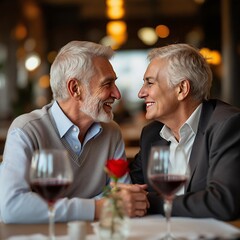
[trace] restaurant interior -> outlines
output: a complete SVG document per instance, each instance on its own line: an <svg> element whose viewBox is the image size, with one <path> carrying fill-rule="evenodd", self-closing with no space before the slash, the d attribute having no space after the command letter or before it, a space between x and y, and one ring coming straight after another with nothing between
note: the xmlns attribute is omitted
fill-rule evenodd
<svg viewBox="0 0 240 240"><path fill-rule="evenodd" d="M220 99L240 108L240 70L239 66L240 62L240 0L234 0L9 0L0 0L0 165L8 129L13 119L21 114L40 108L52 100L49 79L49 73L50 67L59 49L68 42L74 40L90 41L110 46L117 52L111 62L118 77L117 85L123 97L113 105L114 119L120 125L125 143L127 158L131 161L139 149L139 140L142 128L146 123L144 102L136 96L142 85L143 75L148 63L147 54L152 48L159 47L174 43L187 43L197 47L207 59L213 72L213 83L211 97ZM203 224L205 229L211 229L213 233L239 234L240 222L234 222L230 225L212 220L205 222L198 220L180 219L187 227L197 229L201 234ZM8 239L13 235L35 234L40 232L47 235L48 229L46 224L30 225L0 225L0 239ZM134 233L143 234L142 238L129 238L133 239L145 239L146 228L139 227L147 223L150 232L152 228L147 219L141 221L137 218L133 222ZM56 226L56 234L63 236L69 229L69 224L59 223ZM162 224L163 219L159 220L149 219L154 221L155 232L159 230L158 224ZM172 228L179 227L178 219L174 219ZM87 233L92 233L92 226L88 225ZM203 239L225 239L223 238L199 238Z"/></svg>
<svg viewBox="0 0 240 240"><path fill-rule="evenodd" d="M115 119L121 126L126 145L127 154L129 158L133 158L138 148L138 141L141 129L146 124L143 102L136 96L142 84L143 73L147 65L147 52L152 48L180 42L188 43L200 49L203 55L207 57L213 71L213 80L212 97L216 97L240 107L239 87L240 83L239 79L240 71L238 66L240 55L240 30L238 25L239 19L240 1L236 0L93 0L16 0L12 1L0 0L0 7L0 108L0 154L2 154L8 127L12 120L19 115L40 107L51 101L52 96L49 86L49 70L52 62L57 52L63 45L72 40L82 40L91 41L111 46L117 52L112 61L115 70L118 76L117 84L122 94L122 99L114 105Z"/></svg>

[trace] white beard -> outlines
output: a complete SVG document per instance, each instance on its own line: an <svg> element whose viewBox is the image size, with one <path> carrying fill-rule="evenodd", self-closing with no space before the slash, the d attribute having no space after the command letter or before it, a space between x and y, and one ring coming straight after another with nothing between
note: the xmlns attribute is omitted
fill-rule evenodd
<svg viewBox="0 0 240 240"><path fill-rule="evenodd" d="M91 95L88 90L86 96L86 98L84 98L89 100L85 101L81 109L80 110L87 115L97 122L108 122L112 120L113 118L113 114L112 112L108 113L106 113L103 107L103 102L96 97L95 96L91 96Z"/></svg>

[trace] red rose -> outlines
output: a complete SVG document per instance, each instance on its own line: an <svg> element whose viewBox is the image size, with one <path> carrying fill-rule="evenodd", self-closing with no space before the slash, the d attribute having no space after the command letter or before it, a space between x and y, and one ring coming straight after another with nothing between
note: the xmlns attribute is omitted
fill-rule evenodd
<svg viewBox="0 0 240 240"><path fill-rule="evenodd" d="M129 171L128 166L128 162L126 160L122 159L111 159L107 161L105 166L106 168L106 170L111 177L120 178L122 177Z"/></svg>

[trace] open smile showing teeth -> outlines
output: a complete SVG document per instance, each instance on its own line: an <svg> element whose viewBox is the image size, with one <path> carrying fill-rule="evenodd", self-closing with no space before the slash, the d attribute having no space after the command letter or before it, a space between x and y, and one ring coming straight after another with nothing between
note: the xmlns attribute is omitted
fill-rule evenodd
<svg viewBox="0 0 240 240"><path fill-rule="evenodd" d="M112 104L114 103L111 102L106 102L103 104L111 108L112 108Z"/></svg>
<svg viewBox="0 0 240 240"><path fill-rule="evenodd" d="M105 105L111 106L113 104L111 103L105 103Z"/></svg>
<svg viewBox="0 0 240 240"><path fill-rule="evenodd" d="M145 104L147 105L146 106L147 108L152 106L154 103L153 102L149 102Z"/></svg>

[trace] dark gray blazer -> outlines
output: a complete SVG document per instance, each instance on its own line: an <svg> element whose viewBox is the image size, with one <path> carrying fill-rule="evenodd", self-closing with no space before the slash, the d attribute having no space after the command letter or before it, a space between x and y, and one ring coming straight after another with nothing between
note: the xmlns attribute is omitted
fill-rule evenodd
<svg viewBox="0 0 240 240"><path fill-rule="evenodd" d="M221 101L212 99L204 102L197 133L193 146L189 162L191 170L191 175L190 180L186 187L186 194L176 197L173 203L172 216L180 216L200 218L215 218L223 220L232 220L240 217L240 110ZM159 144L165 145L169 143L160 137L159 133L164 124L156 121L144 127L141 134L140 143L140 150L133 161L130 166L130 173L133 183L148 183L147 177L147 165L149 152L152 145ZM154 191L149 184L149 189L150 213L163 213L162 208L162 200Z"/></svg>

